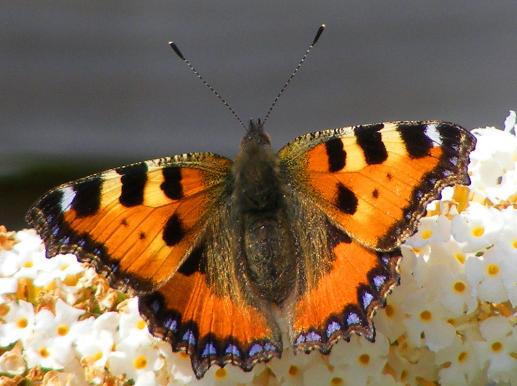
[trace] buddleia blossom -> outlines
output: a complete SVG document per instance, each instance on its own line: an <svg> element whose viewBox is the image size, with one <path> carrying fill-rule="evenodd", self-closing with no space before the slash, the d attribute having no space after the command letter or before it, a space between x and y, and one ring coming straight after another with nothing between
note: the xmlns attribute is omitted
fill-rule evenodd
<svg viewBox="0 0 517 386"><path fill-rule="evenodd" d="M78 263L73 255L59 255L47 261L42 242L33 230L10 232L0 226L0 384L18 384L23 381L34 384L93 385L174 385L439 385L453 386L497 384L517 385L517 226L517 159L516 114L512 111L505 121L504 130L485 128L473 130L478 141L469 166L472 186L445 188L440 200L429 204L427 216L421 219L417 232L401 246L403 257L399 266L401 281L388 297L386 306L375 314L376 338L374 344L358 336L336 343L330 355L295 353L287 346L281 358L256 366L250 373L229 365L223 368L213 365L201 380L196 379L191 368L190 357L184 353L173 353L170 344L152 336L138 311L138 301L110 288L104 279Z"/></svg>

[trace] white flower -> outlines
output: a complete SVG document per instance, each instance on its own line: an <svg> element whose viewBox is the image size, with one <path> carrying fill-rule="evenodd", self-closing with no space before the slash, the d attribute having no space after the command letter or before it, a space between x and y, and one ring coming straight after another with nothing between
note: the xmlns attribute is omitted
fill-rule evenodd
<svg viewBox="0 0 517 386"><path fill-rule="evenodd" d="M159 370L163 365L163 361L158 354L158 350L153 347L151 338L147 341L142 340L138 342L134 342L131 340L125 340L116 345L116 351L110 353L108 360L108 366L111 372L116 375L125 375L129 379L133 379L136 386L154 385L156 377L155 371Z"/></svg>
<svg viewBox="0 0 517 386"><path fill-rule="evenodd" d="M23 278L35 279L39 276L40 272L47 263L47 260L44 255L44 251L30 253L17 255L17 260L18 268L17 272L13 275L16 279Z"/></svg>
<svg viewBox="0 0 517 386"><path fill-rule="evenodd" d="M70 357L64 358L61 347L54 338L49 338L39 335L34 337L29 341L24 344L24 355L27 361L28 367L31 368L39 366L46 369L62 369L64 366L63 360L70 361Z"/></svg>
<svg viewBox="0 0 517 386"><path fill-rule="evenodd" d="M374 318L374 322L377 332L381 333L388 338L390 342L395 342L398 338L404 334L406 330L403 321L407 317L403 309L403 305L406 295L405 289L409 287L408 280L404 280L399 287L396 287L388 297L386 306L378 310Z"/></svg>
<svg viewBox="0 0 517 386"><path fill-rule="evenodd" d="M58 351L52 353L51 357L62 365L62 367L66 366L73 356L72 349L72 344L79 335L85 331L88 327L89 322L85 321L78 321L78 318L85 312L67 304L60 299L58 299L55 305L55 314L46 309L40 310L35 317L35 333L32 338L40 344L47 344L52 341L51 347L59 347Z"/></svg>
<svg viewBox="0 0 517 386"><path fill-rule="evenodd" d="M466 261L465 271L469 285L476 290L479 299L490 302L505 302L508 298L502 277L503 267L503 263L505 258L492 249L489 249L483 256L477 257L471 257Z"/></svg>
<svg viewBox="0 0 517 386"><path fill-rule="evenodd" d="M408 318L403 321L407 329L407 335L409 340L414 346L419 347L425 344L433 351L442 349L448 346L454 337L456 332L454 328L448 321L453 315L435 299L430 298L429 290L426 287L415 291L407 296L404 306L404 311L408 314Z"/></svg>
<svg viewBox="0 0 517 386"><path fill-rule="evenodd" d="M511 134L512 128L515 134L514 125L515 116L513 111L511 111L505 122L505 131L494 128L475 129L471 132L478 138L476 149L472 152L470 157L471 161L469 168L471 176L471 188L475 191L489 198L492 202L496 202L506 199L511 195L515 193L515 184L511 184L516 181L517 138Z"/></svg>
<svg viewBox="0 0 517 386"><path fill-rule="evenodd" d="M146 322L142 318L139 312L138 303L138 297L134 297L127 300L126 304L125 311L120 313L119 324L119 339L122 341L126 339L148 341L150 334L148 330Z"/></svg>
<svg viewBox="0 0 517 386"><path fill-rule="evenodd" d="M12 293L15 293L17 289L18 285L18 283L17 279L10 277L0 277L0 295Z"/></svg>
<svg viewBox="0 0 517 386"><path fill-rule="evenodd" d="M416 233L406 241L406 244L416 247L421 247L428 244L448 241L451 237L451 221L446 217L442 215L434 215L436 216L425 217L421 219Z"/></svg>
<svg viewBox="0 0 517 386"><path fill-rule="evenodd" d="M489 381L498 382L509 382L517 373L517 328L512 326L507 318L500 316L493 316L481 322L480 327L481 334L485 341L475 343L480 361L479 365L482 369L488 362L487 372Z"/></svg>
<svg viewBox="0 0 517 386"><path fill-rule="evenodd" d="M350 342L340 341L333 348L332 352L329 357L329 363L337 369L349 370L346 380L353 385L367 384L369 381L376 382L384 367L387 361L388 349L389 346L388 341L381 333L377 333L375 342L370 342L363 338L355 335L351 337Z"/></svg>
<svg viewBox="0 0 517 386"><path fill-rule="evenodd" d="M466 252L474 252L492 245L503 225L503 219L498 210L494 208L489 208L473 201L466 210L453 218L452 223L452 234L457 241L466 243L462 249Z"/></svg>
<svg viewBox="0 0 517 386"><path fill-rule="evenodd" d="M436 362L440 368L439 372L440 384L446 386L468 386L473 384L481 379L481 373L482 369L479 365L477 354L471 342L463 340L456 336L453 343L448 347L436 353Z"/></svg>
<svg viewBox="0 0 517 386"><path fill-rule="evenodd" d="M433 384L438 378L438 370L435 365L435 357L434 353L425 348L416 348L405 341L403 341L390 347L386 369L391 374L403 385Z"/></svg>
<svg viewBox="0 0 517 386"><path fill-rule="evenodd" d="M90 366L101 369L105 367L106 363L115 343L114 336L115 336L118 323L118 314L114 312L108 312L101 315L97 319L90 318L82 322L87 323L88 329L84 331L75 341L74 345L76 350L81 355L81 360L85 362Z"/></svg>
<svg viewBox="0 0 517 386"><path fill-rule="evenodd" d="M0 347L4 347L19 340L25 342L30 338L31 338L34 332L34 308L32 304L21 300L16 303L12 302L8 303L9 311L4 318L5 322L4 324L0 324Z"/></svg>
<svg viewBox="0 0 517 386"><path fill-rule="evenodd" d="M54 280L58 280L64 283L66 278L84 271L83 267L77 260L76 256L71 254L59 254L48 260L46 264L41 267L41 271L33 283L37 286L43 287Z"/></svg>
<svg viewBox="0 0 517 386"><path fill-rule="evenodd" d="M346 369L342 367L338 368L334 368L327 363L321 355L314 355L304 372L303 377L303 383L298 385L311 386L315 385L322 386L361 386L365 383L356 383L357 379L353 379L353 373L350 381L348 378L348 373Z"/></svg>
<svg viewBox="0 0 517 386"><path fill-rule="evenodd" d="M284 350L280 359L274 358L268 364L268 366L282 385L291 386L300 385L303 381L303 377L307 366L314 360L318 353L311 353L309 356L302 353L295 354L292 349Z"/></svg>
<svg viewBox="0 0 517 386"><path fill-rule="evenodd" d="M0 250L0 277L8 278L13 276L19 269L19 261L18 263L19 256L17 253L11 250Z"/></svg>
<svg viewBox="0 0 517 386"><path fill-rule="evenodd" d="M175 383L183 385L189 385L196 380L196 378L192 369L191 360L189 356L185 352L172 353L172 351L169 343L164 342L164 343L159 345L161 354L169 352L169 355L164 355L166 359L167 365L170 369L170 373L172 378Z"/></svg>
<svg viewBox="0 0 517 386"><path fill-rule="evenodd" d="M474 312L477 307L477 302L476 293L470 286L464 273L460 273L449 270L447 265L443 264L435 264L428 267L428 277L430 281L427 287L432 286L436 288L439 301L453 317L459 317Z"/></svg>

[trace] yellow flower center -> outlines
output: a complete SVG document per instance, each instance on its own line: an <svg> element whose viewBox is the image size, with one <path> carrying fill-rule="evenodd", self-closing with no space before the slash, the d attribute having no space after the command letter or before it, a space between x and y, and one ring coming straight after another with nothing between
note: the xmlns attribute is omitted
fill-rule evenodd
<svg viewBox="0 0 517 386"><path fill-rule="evenodd" d="M491 348L493 352L498 352L502 350L503 346L501 342L494 342L493 344L492 342Z"/></svg>
<svg viewBox="0 0 517 386"><path fill-rule="evenodd" d="M10 309L8 305L6 304L0 304L0 317L7 315Z"/></svg>
<svg viewBox="0 0 517 386"><path fill-rule="evenodd" d="M17 322L17 327L22 329L27 327L28 325L28 320L25 318L19 318Z"/></svg>
<svg viewBox="0 0 517 386"><path fill-rule="evenodd" d="M133 361L133 365L135 368L135 369L139 370L143 369L147 367L147 360L145 356L141 355L138 355Z"/></svg>
<svg viewBox="0 0 517 386"><path fill-rule="evenodd" d="M497 275L499 272L499 266L496 264L488 264L487 267L487 271L488 275L493 276Z"/></svg>
<svg viewBox="0 0 517 386"><path fill-rule="evenodd" d="M455 291L459 293L463 293L465 291L466 287L465 282L461 281L456 281L453 286L454 290Z"/></svg>
<svg viewBox="0 0 517 386"><path fill-rule="evenodd" d="M49 356L49 353L46 347L43 347L39 349L38 352L41 357L46 358Z"/></svg>
<svg viewBox="0 0 517 386"><path fill-rule="evenodd" d="M100 351L97 352L93 355L92 356L93 361L97 361L99 360L103 357L103 353Z"/></svg>
<svg viewBox="0 0 517 386"><path fill-rule="evenodd" d="M423 240L427 240L431 238L433 233L432 232L430 229L424 229L421 233L421 237Z"/></svg>
<svg viewBox="0 0 517 386"><path fill-rule="evenodd" d="M22 267L26 268L30 268L33 267L33 262L31 261L24 261L22 265Z"/></svg>
<svg viewBox="0 0 517 386"><path fill-rule="evenodd" d="M62 263L59 267L59 269L63 271L67 269L69 265L66 263Z"/></svg>
<svg viewBox="0 0 517 386"><path fill-rule="evenodd" d="M222 379L226 378L227 374L227 371L223 368L219 368L215 373L215 378L218 379Z"/></svg>
<svg viewBox="0 0 517 386"><path fill-rule="evenodd" d="M422 321L427 322L431 320L432 318L432 313L430 311L426 310L425 310L420 313L420 317Z"/></svg>
<svg viewBox="0 0 517 386"><path fill-rule="evenodd" d="M335 386L339 386L344 384L344 382L342 378L338 377L333 377L330 381L330 385Z"/></svg>
<svg viewBox="0 0 517 386"><path fill-rule="evenodd" d="M385 313L387 317L391 317L395 314L395 310L393 306L391 305L387 305L385 308Z"/></svg>
<svg viewBox="0 0 517 386"><path fill-rule="evenodd" d="M79 275L68 275L64 278L63 282L65 285L70 286L76 286L78 282L79 278Z"/></svg>
<svg viewBox="0 0 517 386"><path fill-rule="evenodd" d="M484 232L485 232L484 227L480 226L475 226L471 231L472 236L478 238L482 236L483 236Z"/></svg>
<svg viewBox="0 0 517 386"><path fill-rule="evenodd" d="M61 336L63 336L67 335L69 331L69 327L67 325L61 324L62 325L58 325L57 330L57 334Z"/></svg>
<svg viewBox="0 0 517 386"><path fill-rule="evenodd" d="M139 319L136 324L136 328L141 330L145 328L146 326L145 321L141 319Z"/></svg>
<svg viewBox="0 0 517 386"><path fill-rule="evenodd" d="M468 357L468 353L463 351L459 354L457 360L458 358L458 362L462 363L465 362Z"/></svg>
<svg viewBox="0 0 517 386"><path fill-rule="evenodd" d="M512 243L512 247L515 249L517 249L517 239L514 239Z"/></svg>
<svg viewBox="0 0 517 386"><path fill-rule="evenodd" d="M454 256L457 261L461 264L464 264L465 262L465 255L463 253L459 252L456 252Z"/></svg>
<svg viewBox="0 0 517 386"><path fill-rule="evenodd" d="M358 357L358 361L363 365L368 365L370 360L370 356L367 354L363 354Z"/></svg>
<svg viewBox="0 0 517 386"><path fill-rule="evenodd" d="M297 366L293 365L291 365L288 370L288 373L289 375L294 377L295 376L299 373L299 368Z"/></svg>

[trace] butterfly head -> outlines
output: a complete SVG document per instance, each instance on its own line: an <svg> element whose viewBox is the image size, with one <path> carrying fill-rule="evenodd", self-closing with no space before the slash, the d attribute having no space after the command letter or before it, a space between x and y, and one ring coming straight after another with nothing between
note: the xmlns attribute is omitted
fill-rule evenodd
<svg viewBox="0 0 517 386"><path fill-rule="evenodd" d="M241 147L243 148L247 147L251 145L258 146L271 146L270 136L264 131L262 119L258 119L250 119L248 129L244 137L241 142Z"/></svg>

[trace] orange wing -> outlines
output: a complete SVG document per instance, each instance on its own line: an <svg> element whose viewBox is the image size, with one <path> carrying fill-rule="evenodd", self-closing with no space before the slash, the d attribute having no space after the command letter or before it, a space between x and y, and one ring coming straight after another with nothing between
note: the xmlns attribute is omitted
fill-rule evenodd
<svg viewBox="0 0 517 386"><path fill-rule="evenodd" d="M399 278L397 267L401 254L398 248L388 252L379 252L366 248L348 237L345 233L329 225L327 230L332 233L330 249L331 264L315 285L308 287L298 293L297 299L293 306L291 325L291 336L295 349L305 351L317 349L324 353L328 353L335 342L343 336L347 341L352 333L360 334L373 341L375 337L375 331L372 321L373 314L378 307L383 305L387 294L392 287L398 283Z"/></svg>
<svg viewBox="0 0 517 386"><path fill-rule="evenodd" d="M475 147L475 138L466 130L454 124L434 121L420 122L395 122L322 131L299 137L279 151L280 168L285 183L290 188L286 195L291 211L290 220L299 250L297 275L298 279L294 302L289 305L291 336L294 346L302 351L317 348L325 354L340 335L347 338L354 332L374 340L374 330L371 319L376 308L384 303L385 296L398 279L396 266L400 256L399 245L415 231L419 219L425 211L427 203L438 197L442 188L458 183L469 183L467 169L470 151Z"/></svg>
<svg viewBox="0 0 517 386"><path fill-rule="evenodd" d="M301 194L306 194L327 214L330 219L355 240L367 247L386 251L394 248L415 231L418 220L425 210L427 203L436 198L445 186L469 183L467 168L470 151L475 147L475 138L466 129L453 124L435 121L419 122L394 122L322 131L302 136L278 152L284 168L296 177Z"/></svg>
<svg viewBox="0 0 517 386"><path fill-rule="evenodd" d="M96 174L58 187L41 198L27 213L27 221L40 233L46 244L48 257L61 253L74 253L83 261L90 263L110 280L111 284L119 288L144 293L159 287L170 278L193 247L204 226L207 215L224 187L225 179L231 168L231 160L209 153L194 153L138 163Z"/></svg>
<svg viewBox="0 0 517 386"><path fill-rule="evenodd" d="M267 306L248 289L250 285L242 272L242 254L236 224L231 220L230 177L231 161L209 153L200 153L139 163L101 173L59 187L44 195L27 214L27 220L42 236L47 247L47 258L60 253L75 253L80 260L94 265L97 270L107 276L111 284L121 289L135 291L139 296L139 309L148 322L151 333L170 342L174 351L185 351L191 356L193 370L200 379L211 365L233 363L249 371L257 363L280 355L282 345L279 330Z"/></svg>
<svg viewBox="0 0 517 386"><path fill-rule="evenodd" d="M139 310L146 319L153 334L171 343L173 351L184 351L191 357L193 370L199 380L213 363L223 366L229 363L240 366L244 371L250 371L257 362L267 361L273 357L280 357L282 350L282 343L279 330L266 305L257 299L244 295L243 286L244 276L237 277L230 273L235 279L225 283L221 277L215 277L212 270L208 269L210 258L206 253L206 248L211 247L213 252L221 252L215 244L203 243L195 249L175 275L157 291L139 298ZM223 276L233 270L231 266L225 266Z"/></svg>

